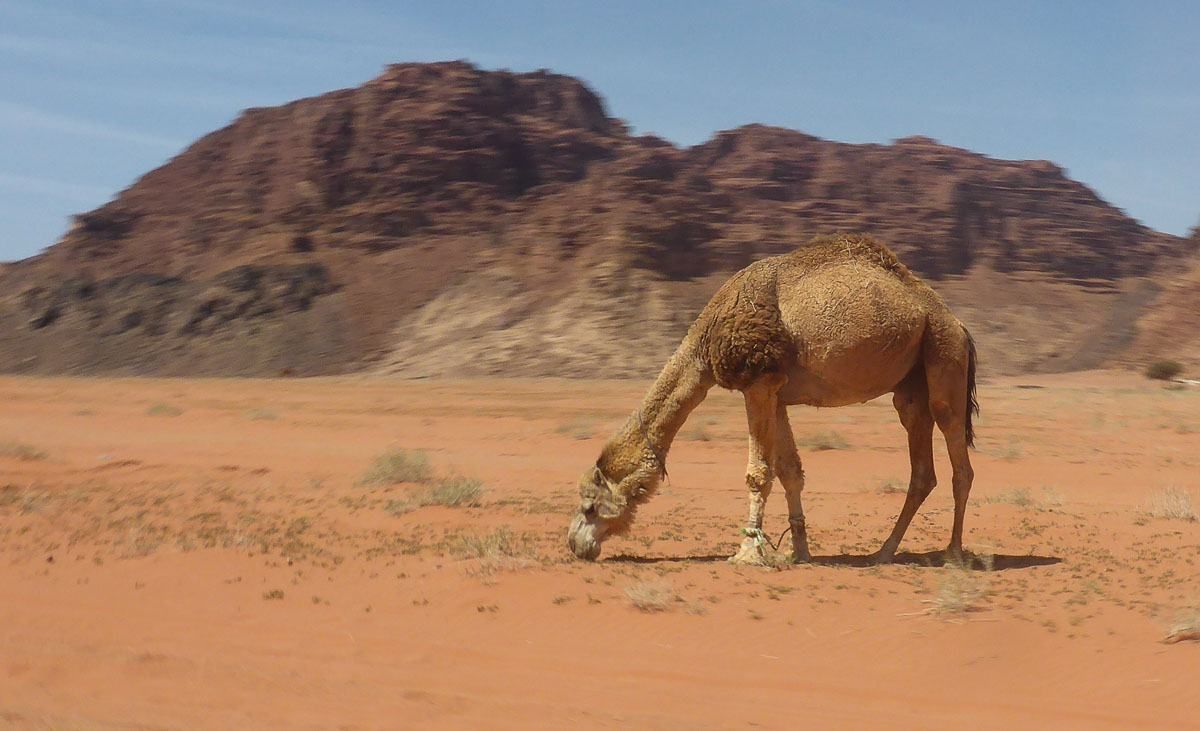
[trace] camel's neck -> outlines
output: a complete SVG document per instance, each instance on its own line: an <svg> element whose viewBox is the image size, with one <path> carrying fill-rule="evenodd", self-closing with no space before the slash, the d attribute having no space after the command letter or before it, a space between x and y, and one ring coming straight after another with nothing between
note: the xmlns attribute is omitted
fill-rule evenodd
<svg viewBox="0 0 1200 731"><path fill-rule="evenodd" d="M636 472L645 472L645 479L640 480L642 489L650 489L661 474L671 443L691 412L702 402L715 381L695 356L694 348L689 337L680 346L665 366L644 398L639 408L605 446L598 463L605 476L615 482L622 482Z"/></svg>

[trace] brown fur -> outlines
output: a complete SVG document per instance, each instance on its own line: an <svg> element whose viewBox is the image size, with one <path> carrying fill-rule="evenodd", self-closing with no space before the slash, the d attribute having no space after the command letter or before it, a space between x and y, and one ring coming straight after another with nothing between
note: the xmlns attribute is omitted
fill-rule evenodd
<svg viewBox="0 0 1200 731"><path fill-rule="evenodd" d="M783 325L778 303L776 269L763 262L737 273L718 292L702 312L697 322L699 355L705 361L717 384L727 389L742 390L764 375L782 372L786 364L795 359L795 348Z"/></svg>

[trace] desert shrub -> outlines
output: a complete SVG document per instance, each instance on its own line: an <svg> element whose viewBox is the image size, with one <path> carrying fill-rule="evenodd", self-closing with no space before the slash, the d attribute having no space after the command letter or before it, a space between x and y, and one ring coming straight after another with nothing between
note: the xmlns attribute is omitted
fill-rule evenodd
<svg viewBox="0 0 1200 731"><path fill-rule="evenodd" d="M674 591L667 585L657 582L642 582L626 588L625 593L632 605L641 611L648 612L665 612L676 599Z"/></svg>
<svg viewBox="0 0 1200 731"><path fill-rule="evenodd" d="M680 432L680 437L692 441L708 442L714 438L713 434L709 431L710 428L717 426L718 422L715 418L705 418L707 419L693 421L687 428Z"/></svg>
<svg viewBox="0 0 1200 731"><path fill-rule="evenodd" d="M1158 518L1181 520L1192 522L1197 521L1198 517L1195 511L1190 493L1177 487L1169 487L1151 495L1148 500L1146 511L1150 516Z"/></svg>
<svg viewBox="0 0 1200 731"><path fill-rule="evenodd" d="M1014 488L981 498L981 502L985 504L1007 504L1027 509L1036 509L1042 511L1052 510L1063 505L1064 498L1061 492L1052 486L1043 486L1039 495L1035 496L1029 488L1023 487Z"/></svg>
<svg viewBox="0 0 1200 731"><path fill-rule="evenodd" d="M1013 462L1019 460L1023 455L1023 448L1019 442L1012 440L1004 447L998 448L997 453L997 457L1005 461Z"/></svg>
<svg viewBox="0 0 1200 731"><path fill-rule="evenodd" d="M986 498L981 502L988 503L1009 504L1024 508L1028 508L1033 506L1035 501L1028 488L1020 487L1022 488L1015 488Z"/></svg>
<svg viewBox="0 0 1200 731"><path fill-rule="evenodd" d="M518 557L529 553L528 540L515 534L507 527L501 527L488 534L481 535L475 534L459 535L451 546L451 552L456 556L462 558L479 558Z"/></svg>
<svg viewBox="0 0 1200 731"><path fill-rule="evenodd" d="M1049 486L1043 486L1041 489L1041 495L1038 501L1043 509L1051 509L1062 506L1065 501L1063 494L1056 488Z"/></svg>
<svg viewBox="0 0 1200 731"><path fill-rule="evenodd" d="M483 490L482 483L478 479L460 476L453 476L440 479L425 491L423 505L440 505L453 507L478 504L478 500Z"/></svg>
<svg viewBox="0 0 1200 731"><path fill-rule="evenodd" d="M1145 374L1147 378L1159 380L1171 380L1179 376L1183 371L1183 365L1177 361L1165 360L1160 360L1152 363L1146 369Z"/></svg>
<svg viewBox="0 0 1200 731"><path fill-rule="evenodd" d="M460 476L452 476L442 478L422 489L416 491L401 499L390 500L384 508L391 514L400 515L420 507L435 505L450 507L474 506L479 504L479 498L483 491L483 485L478 479Z"/></svg>
<svg viewBox="0 0 1200 731"><path fill-rule="evenodd" d="M953 615L979 610L981 602L987 593L987 583L967 567L959 563L947 564L933 599L929 600L931 612L935 614Z"/></svg>
<svg viewBox="0 0 1200 731"><path fill-rule="evenodd" d="M24 461L39 461L47 459L47 453L30 445L18 442L0 442L0 456L18 459Z"/></svg>
<svg viewBox="0 0 1200 731"><path fill-rule="evenodd" d="M395 449L387 452L376 459L359 481L360 485L386 485L402 483L426 483L432 478L432 470L427 456L423 451Z"/></svg>
<svg viewBox="0 0 1200 731"><path fill-rule="evenodd" d="M472 573L486 578L500 571L521 569L534 563L537 555L529 536L514 534L508 527L501 527L490 533L481 535L476 534L460 535L449 546L451 554L460 559L478 559L478 569Z"/></svg>
<svg viewBox="0 0 1200 731"><path fill-rule="evenodd" d="M577 440L586 440L592 438L596 433L596 421L590 418L581 416L559 425L555 431L560 434L569 436Z"/></svg>
<svg viewBox="0 0 1200 731"><path fill-rule="evenodd" d="M849 449L849 444L845 438L839 433L835 431L821 432L810 435L800 440L800 445L814 451L834 450Z"/></svg>

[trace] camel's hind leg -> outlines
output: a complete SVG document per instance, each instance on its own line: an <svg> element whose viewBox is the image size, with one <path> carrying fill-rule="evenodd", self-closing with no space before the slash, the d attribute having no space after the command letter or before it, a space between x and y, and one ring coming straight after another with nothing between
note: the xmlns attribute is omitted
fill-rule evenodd
<svg viewBox="0 0 1200 731"><path fill-rule="evenodd" d="M804 474L787 413L787 407L780 402L777 406L775 453L775 464L778 477L785 490L788 507L793 551L793 561L798 562L807 562L811 561L807 538L805 517L802 505L802 494L804 487Z"/></svg>
<svg viewBox="0 0 1200 731"><path fill-rule="evenodd" d="M973 480L973 472L968 451L972 439L969 410L973 408L974 349L966 330L956 327L944 336L926 344L926 365L929 394L929 407L935 421L944 436L953 471L954 519L948 552L951 557L960 559L962 554L963 526L967 504Z"/></svg>
<svg viewBox="0 0 1200 731"><path fill-rule="evenodd" d="M729 561L736 563L762 564L764 560L762 527L766 500L770 493L774 477L773 472L776 441L778 393L786 379L778 376L765 376L743 391L749 430L749 453L746 477L746 482L749 495L749 512L745 538L738 551Z"/></svg>
<svg viewBox="0 0 1200 731"><path fill-rule="evenodd" d="M933 416L930 410L928 392L924 369L918 366L896 389L893 396L893 404L907 433L911 468L910 481L905 501L892 532L876 555L876 559L880 564L890 562L916 512L937 483L934 464L932 445Z"/></svg>

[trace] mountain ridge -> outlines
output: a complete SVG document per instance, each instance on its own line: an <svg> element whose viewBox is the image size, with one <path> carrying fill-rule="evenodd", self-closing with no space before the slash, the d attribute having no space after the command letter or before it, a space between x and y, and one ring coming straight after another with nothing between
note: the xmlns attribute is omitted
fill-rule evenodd
<svg viewBox="0 0 1200 731"><path fill-rule="evenodd" d="M1179 269L1195 242L1153 231L1125 215L1049 161L1004 161L914 135L887 145L838 143L784 128L752 124L717 133L701 144L684 148L652 135L632 135L583 81L545 71L522 74L450 63L393 65L363 86L245 112L226 127L205 135L99 208L80 214L59 242L34 258L0 266L0 370L11 372L221 375L318 374L367 370L408 376L489 374L639 376L654 372L720 279L757 258L787 251L817 234L862 230L877 237L979 324L981 346L997 372L1058 369L1065 363L1091 365L1084 337L1108 320L1133 328L1158 295L1141 290L1138 281ZM1022 311L1031 300L1080 315L1048 326ZM1101 349L1097 364L1121 362L1123 346ZM1135 308L1132 318L1108 312L1113 308Z"/></svg>

